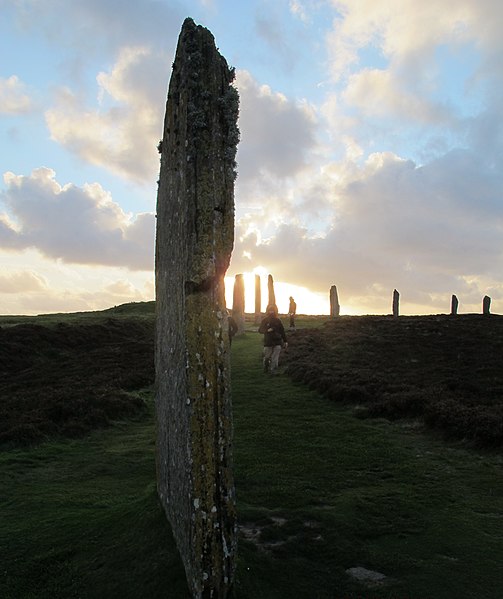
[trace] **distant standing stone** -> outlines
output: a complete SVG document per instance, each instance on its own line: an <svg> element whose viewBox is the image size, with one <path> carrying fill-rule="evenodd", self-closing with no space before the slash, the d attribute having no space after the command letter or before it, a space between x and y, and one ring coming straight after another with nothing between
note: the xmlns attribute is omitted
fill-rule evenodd
<svg viewBox="0 0 503 599"><path fill-rule="evenodd" d="M456 295L452 295L451 302L451 315L457 315L459 302L458 303L458 299Z"/></svg>
<svg viewBox="0 0 503 599"><path fill-rule="evenodd" d="M233 299L232 314L238 328L237 334L243 334L245 330L245 287L243 274L236 274L233 291Z"/></svg>
<svg viewBox="0 0 503 599"><path fill-rule="evenodd" d="M338 298L337 286L333 285L330 289L329 300L330 298L330 314L331 318L338 317L340 314L340 306Z"/></svg>
<svg viewBox="0 0 503 599"><path fill-rule="evenodd" d="M260 275L255 275L255 323L259 323L261 320L261 280Z"/></svg>
<svg viewBox="0 0 503 599"><path fill-rule="evenodd" d="M268 305L272 305L276 306L276 300L275 295L274 282L273 278L271 274L269 274L268 277Z"/></svg>
<svg viewBox="0 0 503 599"><path fill-rule="evenodd" d="M483 314L488 315L490 314L491 299L490 297L486 295L483 299Z"/></svg>
<svg viewBox="0 0 503 599"><path fill-rule="evenodd" d="M399 292L395 289L393 292L392 313L394 317L398 317L399 315L399 300L400 296Z"/></svg>
<svg viewBox="0 0 503 599"><path fill-rule="evenodd" d="M157 475L159 497L168 517L185 569L193 598L211 597L222 599L228 596L234 578L236 547L236 517L231 448L232 424L228 322L224 291L224 276L229 264L233 245L235 158L239 134L237 126L238 94L231 84L234 74L217 50L211 32L186 18L181 31L169 87L163 137L160 144L161 162L157 207L156 257L156 346Z"/></svg>

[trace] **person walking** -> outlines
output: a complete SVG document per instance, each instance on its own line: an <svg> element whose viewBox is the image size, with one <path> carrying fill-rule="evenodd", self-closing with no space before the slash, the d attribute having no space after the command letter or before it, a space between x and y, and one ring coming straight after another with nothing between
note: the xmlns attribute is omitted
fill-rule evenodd
<svg viewBox="0 0 503 599"><path fill-rule="evenodd" d="M238 327L236 322L231 313L229 309L228 314L228 327L229 341L229 345L232 345L232 342L234 337L238 331Z"/></svg>
<svg viewBox="0 0 503 599"><path fill-rule="evenodd" d="M290 296L289 301L289 308L290 326L290 330L295 330L295 318L297 305L292 296Z"/></svg>
<svg viewBox="0 0 503 599"><path fill-rule="evenodd" d="M284 327L278 316L277 307L271 303L266 310L266 314L259 327L259 333L264 334L264 343L263 358L264 372L277 373L278 371L279 358L282 347L286 348L288 345Z"/></svg>

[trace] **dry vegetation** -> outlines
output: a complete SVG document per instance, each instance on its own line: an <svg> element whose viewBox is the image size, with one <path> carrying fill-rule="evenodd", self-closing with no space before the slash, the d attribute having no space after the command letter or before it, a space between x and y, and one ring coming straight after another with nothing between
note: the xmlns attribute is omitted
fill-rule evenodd
<svg viewBox="0 0 503 599"><path fill-rule="evenodd" d="M239 555L234 598L300 599L369 598L501 599L503 467L501 451L479 451L460 443L445 443L438 435L422 434L423 419L456 435L490 445L501 443L502 333L503 317L461 316L455 319L441 317L343 317L323 327L326 317L300 317L285 357L291 376L321 390L330 400L284 376L265 375L261 363L261 339L251 318L247 319L247 333L234 339L232 351L234 466L240 527ZM182 564L156 493L153 373L153 303L115 308L104 313L13 319L0 316L0 420L4 442L0 452L0 597L22 599L67 599L71 597L119 597L126 599L169 597L189 598ZM357 565L387 576L382 585L369 588L347 575ZM356 414L387 416L360 421L339 401L353 406ZM413 421L391 422L397 417L413 415ZM80 436L94 428L101 428L78 440L61 438ZM468 432L450 427L459 420Z"/></svg>
<svg viewBox="0 0 503 599"><path fill-rule="evenodd" d="M500 446L503 442L503 316L462 315L455 317L440 315L396 318L383 316L341 317L315 329L310 321L289 337L290 347L285 357L287 372L294 381L304 383L331 400L352 404L358 417L384 417L390 419L415 417L455 438L465 439L479 446ZM113 420L142 414L144 404L135 391L154 383L153 348L153 319L118 314L113 318L102 317L97 321L57 322L46 326L29 322L0 328L0 443L27 444L55 436L78 437L92 429L108 425Z"/></svg>
<svg viewBox="0 0 503 599"><path fill-rule="evenodd" d="M108 425L113 420L136 415L144 410L144 402L133 391L154 383L153 353L153 322L138 320L122 320L109 318L99 323L57 324L53 326L42 326L38 324L23 324L0 328L0 443L31 443L55 436L78 437L92 429Z"/></svg>
<svg viewBox="0 0 503 599"><path fill-rule="evenodd" d="M344 317L328 322L322 328L302 330L290 336L290 347L287 359L287 371L294 381L305 383L331 400L356 404L355 413L361 417L378 416L394 419L405 417L419 417L432 427L440 429L450 436L469 440L480 446L495 446L503 444L503 316L463 315L455 317L440 315L430 316L393 318L384 316Z"/></svg>

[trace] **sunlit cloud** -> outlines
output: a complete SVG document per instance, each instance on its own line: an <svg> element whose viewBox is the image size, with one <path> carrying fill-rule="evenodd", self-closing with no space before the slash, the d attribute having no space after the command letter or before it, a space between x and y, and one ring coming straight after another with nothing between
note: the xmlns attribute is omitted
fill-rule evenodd
<svg viewBox="0 0 503 599"><path fill-rule="evenodd" d="M62 185L56 180L54 171L47 168L38 168L29 176L21 176L8 172L3 176L7 189L0 194L0 200L9 213L0 220L0 248L13 250L18 249L35 248L48 257L70 263L93 264L123 266L133 270L150 270L153 266L153 246L155 222L154 214L140 214L135 217L125 212L97 182L79 187L70 184Z"/></svg>
<svg viewBox="0 0 503 599"><path fill-rule="evenodd" d="M33 249L13 253L0 249L0 314L35 314L74 311L86 311L99 310L133 301L150 301L155 298L153 272L131 271L126 268L107 266L69 264L52 260Z"/></svg>
<svg viewBox="0 0 503 599"><path fill-rule="evenodd" d="M11 115L18 115L30 112L35 106L26 86L17 76L13 75L7 78L0 78L0 113Z"/></svg>
<svg viewBox="0 0 503 599"><path fill-rule="evenodd" d="M0 273L0 294L13 294L38 292L47 290L47 282L37 273L30 271L15 271L9 272Z"/></svg>
<svg viewBox="0 0 503 599"><path fill-rule="evenodd" d="M487 167L483 179L484 167L473 154L459 151L422 167L390 153L372 154L360 169L339 180L331 189L334 217L325 235L315 235L302 226L283 223L267 238L259 236L248 219L247 228L238 228L235 251L231 265L232 272L251 270L257 264L266 265L273 274L280 273L282 280L322 293L335 283L349 304L363 306L388 305L394 287L403 289L412 308L426 310L446 306L452 293L459 293L471 307L491 289L496 298L501 291L500 273L503 269L503 252L499 241L503 227L503 207L496 199L503 184L501 176ZM471 286L466 284L466 277L472 274ZM473 277L484 274L478 283ZM306 201L309 196L309 188L305 187Z"/></svg>
<svg viewBox="0 0 503 599"><path fill-rule="evenodd" d="M138 183L154 181L159 171L159 160L156 147L162 134L162 111L158 108L163 105L166 90L169 64L166 56L155 54L143 47L121 49L118 60L109 72L100 72L97 77L98 88L96 105L86 106L83 99L68 89L60 89L55 106L46 112L46 122L53 139L82 159ZM166 73L166 78L160 77L158 73Z"/></svg>
<svg viewBox="0 0 503 599"><path fill-rule="evenodd" d="M357 107L365 117L379 117L392 118L398 121L406 120L410 122L417 122L427 124L448 124L452 119L451 112L444 106L438 104L436 105L401 86L401 82L391 71L378 69L364 69L349 77L348 84L343 94L344 101L352 106Z"/></svg>
<svg viewBox="0 0 503 599"><path fill-rule="evenodd" d="M352 113L353 123L345 122L344 132L354 137L359 145L370 147L387 144L413 155L429 160L454 147L465 147L470 121L489 111L493 121L495 106L500 105L503 88L503 71L494 68L503 50L503 38L495 33L494 19L503 18L501 5L494 0L484 0L477 4L470 0L431 2L400 1L374 2L367 0L332 0L339 14L327 39L327 49L335 88L328 92L336 98L331 106L337 105L337 114Z"/></svg>
<svg viewBox="0 0 503 599"><path fill-rule="evenodd" d="M448 0L433 2L427 1L419 3L414 0L390 0L386 2L372 2L372 0L331 0L340 16L334 20L334 30L328 39L332 60L332 73L337 78L342 75L359 60L359 52L364 47L371 46L380 51L387 60L419 67L419 73L415 72L415 77L424 75L433 55L435 47L440 44L461 44L474 37L485 34L476 27L478 13L488 9L481 5L490 4L496 9L497 1L481 2L478 9L471 0L461 0L453 4ZM421 55L422 61L416 60Z"/></svg>
<svg viewBox="0 0 503 599"><path fill-rule="evenodd" d="M307 165L306 154L315 146L316 118L314 110L308 104L292 102L282 93L273 91L269 86L260 84L254 80L251 74L245 71L238 71L236 82L240 96L240 115L239 124L242 140L238 150L239 177L246 181L262 175L272 175L275 179L293 176Z"/></svg>

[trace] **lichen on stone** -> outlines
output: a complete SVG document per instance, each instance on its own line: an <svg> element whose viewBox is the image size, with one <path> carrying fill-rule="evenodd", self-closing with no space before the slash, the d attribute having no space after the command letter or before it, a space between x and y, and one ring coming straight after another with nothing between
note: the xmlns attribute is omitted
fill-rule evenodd
<svg viewBox="0 0 503 599"><path fill-rule="evenodd" d="M212 33L187 18L182 27L169 87L163 136L159 146L161 157L157 210L156 263L156 299L157 313L156 336L156 406L158 421L157 463L159 492L183 560L193 596L227 597L235 570L236 535L235 497L232 470L232 412L230 390L230 365L227 315L224 290L224 276L229 264L234 240L234 190L236 146L238 142L238 93L231 84L235 74L216 49Z"/></svg>

